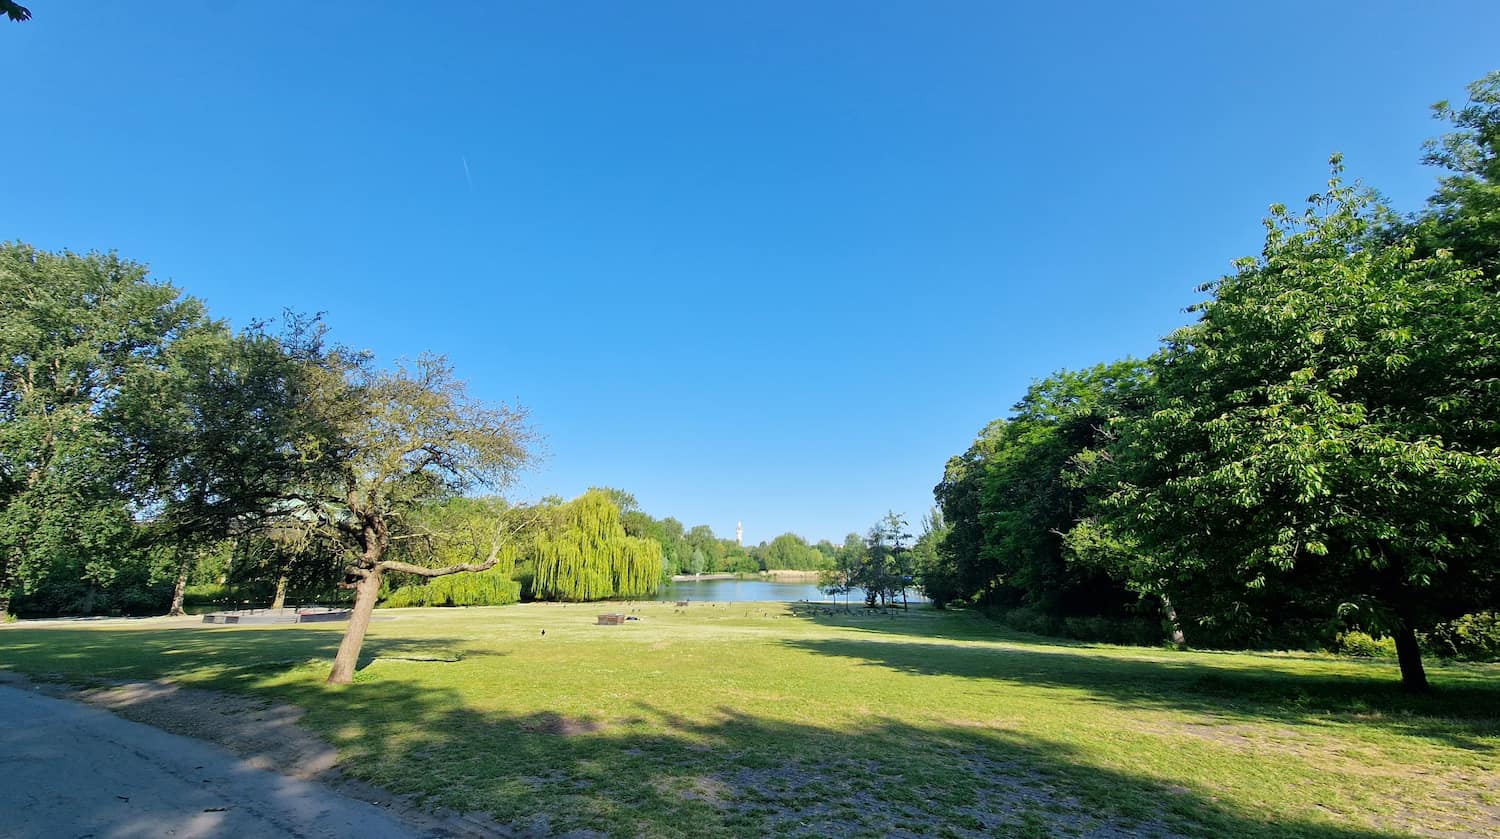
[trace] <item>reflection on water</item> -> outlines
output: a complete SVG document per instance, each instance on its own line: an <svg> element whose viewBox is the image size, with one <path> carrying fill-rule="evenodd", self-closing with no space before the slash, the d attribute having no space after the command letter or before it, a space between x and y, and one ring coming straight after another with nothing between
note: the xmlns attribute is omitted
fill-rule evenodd
<svg viewBox="0 0 1500 839"><path fill-rule="evenodd" d="M708 602L782 601L786 602L835 600L841 603L847 598L851 604L863 604L864 591L856 588L847 595L841 594L835 597L825 594L812 582L779 582L754 579L719 579L667 583L654 599L666 601L687 600ZM908 599L913 603L927 600L914 588L908 590Z"/></svg>

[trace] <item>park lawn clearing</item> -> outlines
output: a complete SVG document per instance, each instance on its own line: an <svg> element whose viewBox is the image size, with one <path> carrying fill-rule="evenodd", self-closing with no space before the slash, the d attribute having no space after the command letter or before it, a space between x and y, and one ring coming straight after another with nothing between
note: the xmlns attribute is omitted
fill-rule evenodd
<svg viewBox="0 0 1500 839"><path fill-rule="evenodd" d="M905 836L1301 836L1337 838L1500 835L1500 667L1432 666L1433 697L1403 695L1394 664L1305 655L1207 653L1076 644L1011 633L973 614L914 609L909 614L869 615L791 603L598 605L528 604L495 608L390 610L377 613L354 686L323 685L341 626L215 627L146 621L100 626L9 627L0 632L0 666L44 680L71 682L158 680L299 705L304 724L337 748L340 771L435 808L484 813L521 831L659 836L875 834ZM595 626L599 611L622 611L641 619L618 626Z"/></svg>

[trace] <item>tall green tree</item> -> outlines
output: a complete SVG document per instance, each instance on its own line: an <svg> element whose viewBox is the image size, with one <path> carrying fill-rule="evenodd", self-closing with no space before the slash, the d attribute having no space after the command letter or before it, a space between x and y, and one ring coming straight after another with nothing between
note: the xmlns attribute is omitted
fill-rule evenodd
<svg viewBox="0 0 1500 839"><path fill-rule="evenodd" d="M1110 519L1142 547L1131 573L1181 593L1201 621L1243 616L1266 623L1293 612L1331 616L1357 612L1394 635L1404 684L1412 690L1426 689L1416 632L1495 601L1500 591L1500 350L1500 301L1481 272L1445 249L1419 256L1417 244L1370 195L1344 183L1337 157L1329 186L1300 213L1273 206L1262 256L1239 261L1236 272L1204 287L1212 297L1195 308L1201 319L1171 336L1154 362L1156 381L1154 410L1121 419L1113 452L1125 482L1109 500Z"/></svg>
<svg viewBox="0 0 1500 839"><path fill-rule="evenodd" d="M699 525L693 527L684 534L684 542L696 560L696 556L701 554L703 559L702 566L693 568L690 573L701 573L719 571L724 566L725 547L721 540L717 538L709 525Z"/></svg>
<svg viewBox="0 0 1500 839"><path fill-rule="evenodd" d="M945 479L935 490L945 531L930 560L921 564L922 587L938 603L960 598L996 606L1028 606L1053 616L1080 615L1120 616L1136 598L1096 564L1072 562L1065 538L1105 489L1077 479L1075 458L1103 443L1111 419L1139 408L1150 375L1145 362L1126 360L1075 371L1062 371L1032 384L1008 418L989 424L966 453L950 461Z"/></svg>
<svg viewBox="0 0 1500 839"><path fill-rule="evenodd" d="M1447 170L1430 202L1430 212L1418 228L1418 240L1430 250L1447 249L1466 264L1480 269L1493 289L1500 278L1500 71L1495 71L1468 86L1469 100L1458 108L1445 101L1434 105L1434 117L1452 124L1455 130L1427 143L1424 161Z"/></svg>
<svg viewBox="0 0 1500 839"><path fill-rule="evenodd" d="M948 525L948 531L937 547L937 564L923 573L919 582L935 604L942 604L974 597L985 589L990 579L979 560L985 541L985 528L981 516L983 501L983 479L987 465L1008 434L1008 424L1001 418L986 425L964 453L951 457L946 463L942 480L934 489L934 498Z"/></svg>
<svg viewBox="0 0 1500 839"><path fill-rule="evenodd" d="M222 327L209 321L201 304L171 286L151 281L146 267L111 254L48 253L20 243L0 244L0 615L6 612L13 594L33 590L45 580L78 582L88 592L97 592L128 557L137 556L133 498L121 488L129 481L129 460L122 455L119 405L138 375L163 368L174 344L202 335L222 334ZM90 602L57 605L88 610Z"/></svg>
<svg viewBox="0 0 1500 839"><path fill-rule="evenodd" d="M320 381L313 373L322 349L323 331L318 321L289 314L283 332L274 335L259 323L235 335L223 329L202 330L174 341L162 354L161 363L134 371L121 391L115 413L120 445L128 460L127 481L130 492L151 520L146 528L153 541L181 547L171 614L181 614L183 587L201 547L227 538L287 540L297 531L313 529L316 519L295 493L337 479L333 460L322 455L323 442L336 438L339 429L328 422L328 412L313 409Z"/></svg>

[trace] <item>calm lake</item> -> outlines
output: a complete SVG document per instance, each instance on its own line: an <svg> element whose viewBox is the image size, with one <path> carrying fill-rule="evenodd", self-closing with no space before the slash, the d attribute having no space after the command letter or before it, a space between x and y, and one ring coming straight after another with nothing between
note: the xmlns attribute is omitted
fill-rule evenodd
<svg viewBox="0 0 1500 839"><path fill-rule="evenodd" d="M654 599L664 601L687 600L705 602L789 601L821 601L835 599L825 594L812 582L776 582L753 579L721 579L668 582ZM864 592L856 588L847 595L851 604L863 603ZM915 588L908 591L909 602L926 602ZM840 594L836 599L842 604L845 596Z"/></svg>

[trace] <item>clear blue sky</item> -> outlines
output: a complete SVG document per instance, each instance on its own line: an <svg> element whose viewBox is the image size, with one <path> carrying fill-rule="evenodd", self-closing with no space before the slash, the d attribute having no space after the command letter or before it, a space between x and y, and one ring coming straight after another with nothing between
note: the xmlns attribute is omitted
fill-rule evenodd
<svg viewBox="0 0 1500 839"><path fill-rule="evenodd" d="M894 508L918 522L945 461L1048 371L1152 351L1206 281L1258 246L1264 207L1319 190L1330 151L1406 211L1420 206L1434 175L1419 165L1420 140L1440 130L1425 108L1500 64L1500 3L1028 3L966 3L422 3L80 2L30 0L34 21L0 26L5 125L0 183L0 236L50 248L111 249L146 263L238 324L290 308L327 312L337 338L389 358L445 352L480 396L527 405L549 452L512 495L575 494L596 483L633 490L648 511L730 534L742 518L750 542L788 530L836 540Z"/></svg>

